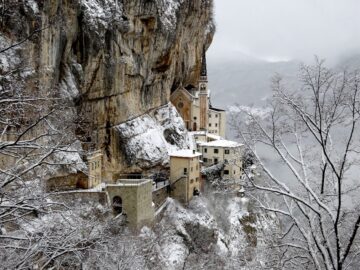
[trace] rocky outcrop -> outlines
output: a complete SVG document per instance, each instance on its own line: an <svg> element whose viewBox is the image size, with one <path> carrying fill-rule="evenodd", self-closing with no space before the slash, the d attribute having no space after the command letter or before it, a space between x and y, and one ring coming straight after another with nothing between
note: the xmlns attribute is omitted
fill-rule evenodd
<svg viewBox="0 0 360 270"><path fill-rule="evenodd" d="M124 160L123 164L126 164L127 170L131 170L151 168L159 165L162 166L168 163L170 153L177 150L190 148L190 142L188 134L183 121L173 105L170 103L162 107L153 110L143 115L119 125L115 127L118 140L117 147L121 156L118 160Z"/></svg>
<svg viewBox="0 0 360 270"><path fill-rule="evenodd" d="M171 90L180 85L196 85L201 65L201 52L210 45L214 31L214 25L212 19L212 0L50 0L42 1L27 0L17 3L5 3L7 13L3 14L0 28L5 44L9 44L28 39L24 43L7 53L17 53L27 69L27 80L26 87L31 87L35 91L66 97L74 102L78 116L87 121L76 129L77 134L88 134L81 139L95 147L106 149L108 163L114 158L110 145L114 139L110 129L147 112L168 103Z"/></svg>

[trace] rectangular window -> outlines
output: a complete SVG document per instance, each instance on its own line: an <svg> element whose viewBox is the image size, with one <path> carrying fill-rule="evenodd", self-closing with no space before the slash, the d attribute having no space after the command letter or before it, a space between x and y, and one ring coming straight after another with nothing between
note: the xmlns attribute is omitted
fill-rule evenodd
<svg viewBox="0 0 360 270"><path fill-rule="evenodd" d="M235 176L236 172L236 171L234 171L233 173Z"/></svg>
<svg viewBox="0 0 360 270"><path fill-rule="evenodd" d="M203 162L207 162L208 161L207 158L203 158Z"/></svg>
<svg viewBox="0 0 360 270"><path fill-rule="evenodd" d="M191 167L191 172L193 172L193 167Z"/></svg>
<svg viewBox="0 0 360 270"><path fill-rule="evenodd" d="M196 169L197 171L199 166L197 165L196 165Z"/></svg>
<svg viewBox="0 0 360 270"><path fill-rule="evenodd" d="M209 114L209 118L211 118L211 114Z"/></svg>
<svg viewBox="0 0 360 270"><path fill-rule="evenodd" d="M190 183L193 183L194 181L195 180L191 179Z"/></svg>
<svg viewBox="0 0 360 270"><path fill-rule="evenodd" d="M216 119L218 116L218 114L215 114Z"/></svg>
<svg viewBox="0 0 360 270"><path fill-rule="evenodd" d="M218 125L219 124L215 123L215 127L218 127Z"/></svg>
<svg viewBox="0 0 360 270"><path fill-rule="evenodd" d="M229 175L229 170L224 170L224 175Z"/></svg>
<svg viewBox="0 0 360 270"><path fill-rule="evenodd" d="M214 153L219 153L218 149L214 149Z"/></svg>
<svg viewBox="0 0 360 270"><path fill-rule="evenodd" d="M187 172L187 168L184 168L184 173L186 176Z"/></svg>
<svg viewBox="0 0 360 270"><path fill-rule="evenodd" d="M207 148L204 148L204 152L207 153Z"/></svg>
<svg viewBox="0 0 360 270"><path fill-rule="evenodd" d="M199 180L198 176L196 179L196 182L200 181Z"/></svg>
<svg viewBox="0 0 360 270"><path fill-rule="evenodd" d="M211 127L211 123L209 123L209 127Z"/></svg>
<svg viewBox="0 0 360 270"><path fill-rule="evenodd" d="M230 154L230 150L229 149L225 149L225 154Z"/></svg>
<svg viewBox="0 0 360 270"><path fill-rule="evenodd" d="M218 159L216 157L214 160L215 165L216 164L218 163Z"/></svg>

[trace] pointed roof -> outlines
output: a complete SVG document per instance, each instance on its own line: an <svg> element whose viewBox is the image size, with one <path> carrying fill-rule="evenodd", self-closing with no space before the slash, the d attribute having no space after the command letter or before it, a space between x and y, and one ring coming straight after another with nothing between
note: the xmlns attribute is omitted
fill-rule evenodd
<svg viewBox="0 0 360 270"><path fill-rule="evenodd" d="M182 94L190 100L191 100L196 97L186 89L182 86L178 88L171 94L170 99L171 99L181 94Z"/></svg>
<svg viewBox="0 0 360 270"><path fill-rule="evenodd" d="M206 54L205 45L203 48L202 59L202 63L201 72L200 76L205 77L207 76L207 71L206 58Z"/></svg>

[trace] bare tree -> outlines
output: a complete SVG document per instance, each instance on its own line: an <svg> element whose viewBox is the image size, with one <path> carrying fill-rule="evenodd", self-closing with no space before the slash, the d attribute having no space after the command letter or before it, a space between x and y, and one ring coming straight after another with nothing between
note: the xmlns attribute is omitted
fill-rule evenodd
<svg viewBox="0 0 360 270"><path fill-rule="evenodd" d="M26 63L23 56L23 43L29 40L41 30L36 30L20 41L12 44L2 42L0 50L0 98L0 249L2 266L10 268L28 268L35 262L41 258L48 258L43 261L43 265L53 264L55 260L68 254L72 254L92 247L96 241L86 241L86 235L80 233L81 238L72 236L77 233L82 232L88 225L73 227L65 230L66 226L61 226L60 222L68 226L67 218L63 215L58 216L59 224L55 226L45 226L42 232L34 230L29 224L40 222L43 217L52 214L60 205L48 199L48 195L43 190L43 177L53 170L67 166L76 166L73 160L60 157L78 154L78 149L73 145L78 141L74 135L75 125L74 116L75 109L72 101L54 93L59 92L43 89L37 84L32 75L31 69ZM71 211L63 207L59 212ZM3 8L6 3L2 0Z"/></svg>
<svg viewBox="0 0 360 270"><path fill-rule="evenodd" d="M360 240L358 231L360 224L359 186L358 175L360 167L358 156L360 150L359 125L359 86L360 78L358 72L335 72L324 67L324 62L317 59L314 66L303 65L300 72L301 88L294 91L289 90L278 74L273 80L273 96L268 114L264 117L248 111L235 114L233 123L237 133L254 155L263 177L259 178L249 177L249 185L257 190L257 194L265 194L272 200L264 200L265 196L258 198L259 206L266 210L277 214L282 220L281 233L278 237L280 241L276 248L280 249L280 254L278 267L288 269L358 269L360 264L359 249Z"/></svg>

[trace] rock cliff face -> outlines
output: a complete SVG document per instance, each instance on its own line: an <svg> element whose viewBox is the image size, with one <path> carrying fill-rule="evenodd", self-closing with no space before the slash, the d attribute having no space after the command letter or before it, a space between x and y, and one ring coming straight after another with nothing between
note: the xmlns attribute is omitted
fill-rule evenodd
<svg viewBox="0 0 360 270"><path fill-rule="evenodd" d="M3 46L20 41L30 36L28 40L6 54L15 54L25 62L29 71L26 76L26 86L43 93L54 92L63 97L67 97L74 102L77 115L87 119L86 125L79 126L75 133L86 134L86 141L94 146L105 150L108 162L114 163L113 158L118 155L111 146L116 139L112 128L168 103L171 90L180 85L196 85L201 65L201 55L203 48L207 48L211 42L214 31L214 25L212 19L212 0L47 0L43 1L26 0L3 4L7 11L2 15L1 32ZM4 72L4 63L0 63L1 72Z"/></svg>

